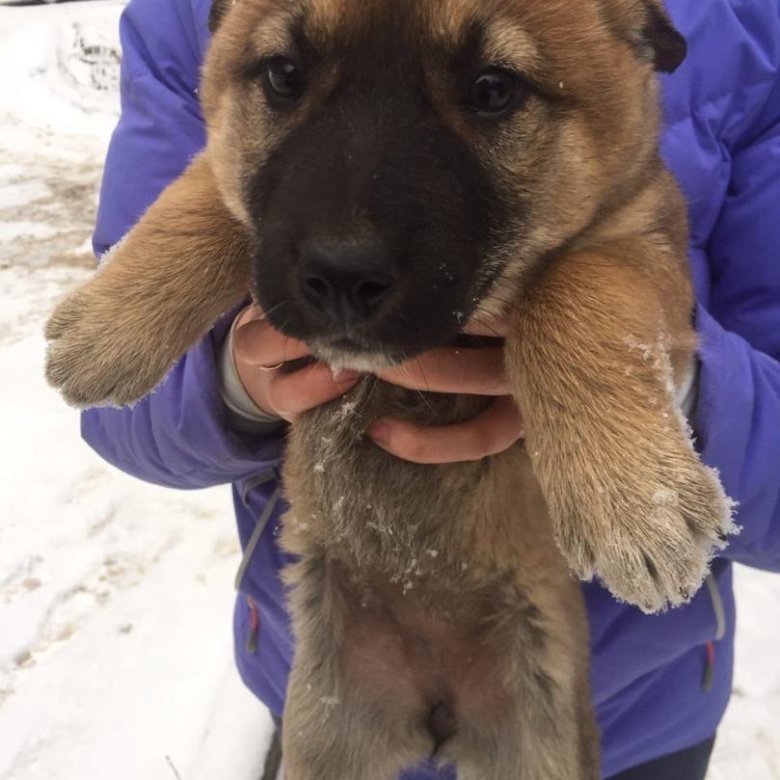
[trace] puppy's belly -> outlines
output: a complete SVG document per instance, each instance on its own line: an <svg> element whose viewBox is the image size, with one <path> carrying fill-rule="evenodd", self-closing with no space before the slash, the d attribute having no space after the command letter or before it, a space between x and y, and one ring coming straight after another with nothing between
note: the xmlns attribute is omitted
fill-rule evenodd
<svg viewBox="0 0 780 780"><path fill-rule="evenodd" d="M498 642L491 640L488 623L484 615L466 605L458 605L457 614L452 614L452 603L440 606L424 605L410 594L389 585L380 595L345 593L347 608L343 652L347 674L363 694L392 709L409 710L409 718L416 718L438 738L455 729L459 719L500 714L511 702L502 681L502 653Z"/></svg>

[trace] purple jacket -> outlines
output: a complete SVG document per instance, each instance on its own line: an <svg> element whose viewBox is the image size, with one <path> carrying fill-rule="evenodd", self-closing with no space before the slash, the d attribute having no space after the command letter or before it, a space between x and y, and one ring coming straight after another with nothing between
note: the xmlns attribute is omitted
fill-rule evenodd
<svg viewBox="0 0 780 780"><path fill-rule="evenodd" d="M604 776L696 743L714 734L728 701L732 676L734 615L731 562L780 571L780 134L780 3L776 0L669 0L671 14L689 42L689 57L680 69L664 81L667 124L664 153L688 196L692 219L691 259L698 299L701 368L694 424L703 461L718 468L728 494L740 503L737 521L744 528L715 563L714 576L688 606L654 617L617 602L595 582L583 586L592 628L592 684L603 740ZM236 658L245 683L276 713L281 713L293 645L278 571L286 561L275 540L280 510L277 479L283 443L282 434L257 439L229 430L220 396L215 356L229 322L228 317L186 356L157 391L131 409L87 411L83 417L83 436L103 457L126 472L152 482L186 489L232 482L240 539L249 552L235 611ZM198 71L208 40L206 22L209 0L131 0L122 18L122 115L108 154L95 239L98 254L117 241L205 141L197 95ZM247 595L260 607L258 646L253 647ZM710 642L715 644L713 685L703 686ZM421 768L407 775L415 780L438 777L433 770Z"/></svg>

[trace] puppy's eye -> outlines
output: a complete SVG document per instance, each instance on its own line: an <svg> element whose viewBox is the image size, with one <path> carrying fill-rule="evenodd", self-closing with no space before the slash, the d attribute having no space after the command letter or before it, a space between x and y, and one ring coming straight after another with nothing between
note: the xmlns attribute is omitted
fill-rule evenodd
<svg viewBox="0 0 780 780"><path fill-rule="evenodd" d="M278 103L290 103L296 101L303 93L305 85L301 69L291 60L283 56L274 56L266 61L264 77L267 95L274 101Z"/></svg>
<svg viewBox="0 0 780 780"><path fill-rule="evenodd" d="M468 99L468 106L480 116L497 118L505 115L518 106L527 93L523 83L515 74L500 68L490 68L481 72L472 83Z"/></svg>

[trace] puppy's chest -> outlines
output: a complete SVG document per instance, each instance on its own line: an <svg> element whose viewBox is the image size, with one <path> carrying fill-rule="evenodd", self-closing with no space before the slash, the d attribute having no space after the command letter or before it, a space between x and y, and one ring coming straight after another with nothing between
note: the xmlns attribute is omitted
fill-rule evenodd
<svg viewBox="0 0 780 780"><path fill-rule="evenodd" d="M472 516L471 503L474 488L479 482L485 465L478 462L447 466L419 466L386 454L364 435L372 421L388 414L424 422L447 422L472 416L482 403L463 399L423 399L380 383L366 382L349 395L310 414L295 426L290 438L284 480L291 513L285 520L285 545L295 552L304 552L313 545L338 557L354 570L381 571L404 588L412 590L428 578L460 573L466 565L463 536Z"/></svg>

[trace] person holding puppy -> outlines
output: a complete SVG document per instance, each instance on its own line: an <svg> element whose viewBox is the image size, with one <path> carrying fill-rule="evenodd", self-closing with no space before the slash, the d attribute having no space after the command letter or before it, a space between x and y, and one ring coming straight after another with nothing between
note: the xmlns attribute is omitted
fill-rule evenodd
<svg viewBox="0 0 780 780"><path fill-rule="evenodd" d="M592 634L592 687L602 738L604 776L626 780L694 780L704 777L713 739L729 697L733 659L734 605L731 583L733 561L780 571L780 303L780 269L772 254L780 243L780 228L773 216L780 194L780 18L771 0L744 6L733 0L672 0L669 10L689 43L688 61L664 82L667 123L664 154L688 197L691 213L691 261L699 306L695 314L701 350L682 404L692 425L703 461L719 469L727 493L739 503L737 521L743 528L713 564L711 577L687 606L653 617L615 601L597 582L583 584ZM276 715L281 715L292 646L279 571L287 562L274 533L283 509L277 480L286 423L351 389L360 377L315 363L290 371L283 367L309 354L305 346L274 331L255 306L228 315L180 361L159 389L130 409L100 409L83 413L84 438L106 459L135 476L168 486L190 488L232 482L244 558L239 574L235 621L238 666L245 683ZM197 98L198 68L207 43L208 0L131 0L123 16L123 112L108 155L95 239L99 255L116 243L205 141ZM463 425L420 429L398 420L382 420L369 431L377 444L399 457L424 464L480 459L509 447L522 436L522 416L506 394L500 345L484 348L482 359L464 366L455 349L434 350L411 365L383 373L382 378L412 388L487 395L495 399L484 414ZM413 780L442 776L429 766L408 773ZM719 56L727 50L740 50L739 61ZM501 336L500 322L481 333Z"/></svg>

